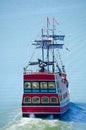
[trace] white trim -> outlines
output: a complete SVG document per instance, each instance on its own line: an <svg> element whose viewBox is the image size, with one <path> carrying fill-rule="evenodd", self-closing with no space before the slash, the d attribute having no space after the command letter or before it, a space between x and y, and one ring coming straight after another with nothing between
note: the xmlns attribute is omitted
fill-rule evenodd
<svg viewBox="0 0 86 130"><path fill-rule="evenodd" d="M60 106L53 106L55 105L51 106L50 105L48 106L43 106L45 105L41 106L43 105L37 106L39 105L33 106L32 105L26 106L21 106L24 107L59 107L57 108L63 107L69 104L68 102L66 105Z"/></svg>
<svg viewBox="0 0 86 130"><path fill-rule="evenodd" d="M41 106L43 105L37 106L38 105L34 106L30 105L31 106L21 106L24 107L61 107L59 106L43 106L45 105Z"/></svg>
<svg viewBox="0 0 86 130"><path fill-rule="evenodd" d="M28 92L30 93L23 93L26 94L54 94L58 95L56 92L54 93L49 92L43 93L42 92L38 93L30 92L32 93ZM40 88L40 90L41 90L41 89ZM42 88L42 90L43 90L43 89Z"/></svg>
<svg viewBox="0 0 86 130"><path fill-rule="evenodd" d="M47 82L50 81L48 82L52 81L56 81L54 80L46 79L48 80L42 79L34 79L32 80L26 79L24 79L24 81L28 82L26 81L31 82L40 82L38 81L42 82L42 81L46 82L45 81Z"/></svg>

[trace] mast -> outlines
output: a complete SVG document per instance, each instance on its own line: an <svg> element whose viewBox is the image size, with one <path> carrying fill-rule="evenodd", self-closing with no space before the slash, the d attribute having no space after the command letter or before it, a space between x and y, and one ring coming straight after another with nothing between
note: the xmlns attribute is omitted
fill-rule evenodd
<svg viewBox="0 0 86 130"><path fill-rule="evenodd" d="M48 16L47 19L47 40L49 36L49 26L50 22ZM49 62L49 46L47 46L47 62ZM48 64L47 69L49 72L49 66Z"/></svg>
<svg viewBox="0 0 86 130"><path fill-rule="evenodd" d="M44 42L42 45L42 60L44 63ZM42 42L43 40L43 27L42 29Z"/></svg>
<svg viewBox="0 0 86 130"><path fill-rule="evenodd" d="M49 28L50 22L48 16L47 19L47 32L45 35L44 32L43 27L41 30L41 39L35 40L33 44L31 44L36 46L36 49L40 49L41 47L42 54L42 58L41 59L37 59L39 60L34 62L29 62L29 65L39 65L39 68L41 63L43 67L46 66L47 68L48 73L49 71L49 69L53 72L55 71L55 59L56 61L55 57L55 53L54 55L55 51L54 49L59 48L57 49L62 49L64 44L62 43L58 43L56 42L60 40L61 41L65 40L64 39L65 35L60 35L62 34L58 35L60 34L55 34L55 26L56 20L53 18L52 30L51 28L52 32L53 33L49 34ZM52 59L50 62L49 54L50 48L52 51ZM45 61L45 53L47 57L47 61ZM49 67L51 64L52 69L49 68Z"/></svg>
<svg viewBox="0 0 86 130"><path fill-rule="evenodd" d="M53 73L55 69L53 68L55 67L54 64L54 19L53 22L53 28L52 32L53 42L53 63L52 67L52 71Z"/></svg>

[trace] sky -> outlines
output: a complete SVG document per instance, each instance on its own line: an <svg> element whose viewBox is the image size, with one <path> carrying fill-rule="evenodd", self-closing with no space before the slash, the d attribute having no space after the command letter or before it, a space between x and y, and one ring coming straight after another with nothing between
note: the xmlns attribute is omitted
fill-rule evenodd
<svg viewBox="0 0 86 130"><path fill-rule="evenodd" d="M12 97L13 101L18 99L20 101L22 93L23 85L23 68L28 62L32 54L33 48L31 45L36 38L40 34L42 26L45 25L46 27L46 18L48 15L50 22L51 26L53 16L59 23L59 27L58 25L57 28L58 32L62 32L65 36L65 40L64 42L65 46L63 52L62 59L65 64L67 75L69 82L70 93L72 102L86 102L86 67L86 55L85 57L86 51L86 19L86 0L32 0L0 0L0 62L0 97L1 101L4 95L4 100L8 100L9 101ZM67 47L71 50L69 52L65 50L65 47ZM5 97L7 96L8 98Z"/></svg>

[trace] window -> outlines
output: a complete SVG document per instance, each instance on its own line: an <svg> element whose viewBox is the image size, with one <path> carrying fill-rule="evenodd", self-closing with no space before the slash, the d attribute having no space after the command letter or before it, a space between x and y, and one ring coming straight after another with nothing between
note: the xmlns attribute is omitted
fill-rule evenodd
<svg viewBox="0 0 86 130"><path fill-rule="evenodd" d="M54 103L52 104L57 103L58 103L58 99L55 97L51 97L50 99L50 103Z"/></svg>
<svg viewBox="0 0 86 130"><path fill-rule="evenodd" d="M42 103L47 104L45 103L49 103L49 98L45 96L43 97L42 98Z"/></svg>
<svg viewBox="0 0 86 130"><path fill-rule="evenodd" d="M32 98L32 103L39 104L40 102L40 97L36 96Z"/></svg>
<svg viewBox="0 0 86 130"><path fill-rule="evenodd" d="M42 82L40 83L41 89L47 89L47 82Z"/></svg>
<svg viewBox="0 0 86 130"><path fill-rule="evenodd" d="M24 88L27 89L31 89L31 83L29 82L25 82L24 84Z"/></svg>
<svg viewBox="0 0 86 130"><path fill-rule="evenodd" d="M32 89L39 89L39 83L37 82L32 82Z"/></svg>
<svg viewBox="0 0 86 130"><path fill-rule="evenodd" d="M55 89L56 87L54 82L50 82L48 83L49 89Z"/></svg>
<svg viewBox="0 0 86 130"><path fill-rule="evenodd" d="M24 97L24 103L29 104L27 103L31 103L31 97Z"/></svg>

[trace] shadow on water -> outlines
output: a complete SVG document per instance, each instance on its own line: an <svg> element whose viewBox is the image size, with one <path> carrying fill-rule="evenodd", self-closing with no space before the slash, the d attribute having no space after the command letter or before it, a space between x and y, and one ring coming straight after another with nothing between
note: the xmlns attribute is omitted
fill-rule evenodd
<svg viewBox="0 0 86 130"><path fill-rule="evenodd" d="M73 122L75 122L80 123L78 122L82 123L86 123L86 103L72 103L71 101L70 106L69 110L61 117L56 119L58 119L62 121ZM53 117L53 119L54 119L54 118Z"/></svg>
<svg viewBox="0 0 86 130"><path fill-rule="evenodd" d="M86 123L86 104L84 103L72 103L71 101L70 106L69 110L62 116L57 118L52 117L54 116L53 115L49 116L46 118L42 118L40 119L49 120L57 120L55 119L62 121L73 122L80 123L78 122L82 123Z"/></svg>
<svg viewBox="0 0 86 130"><path fill-rule="evenodd" d="M80 123L78 122L82 123L86 123L86 103L72 103L71 101L70 105L70 109L69 107L68 113L67 111L64 116L61 118L59 119L63 121L75 122Z"/></svg>

